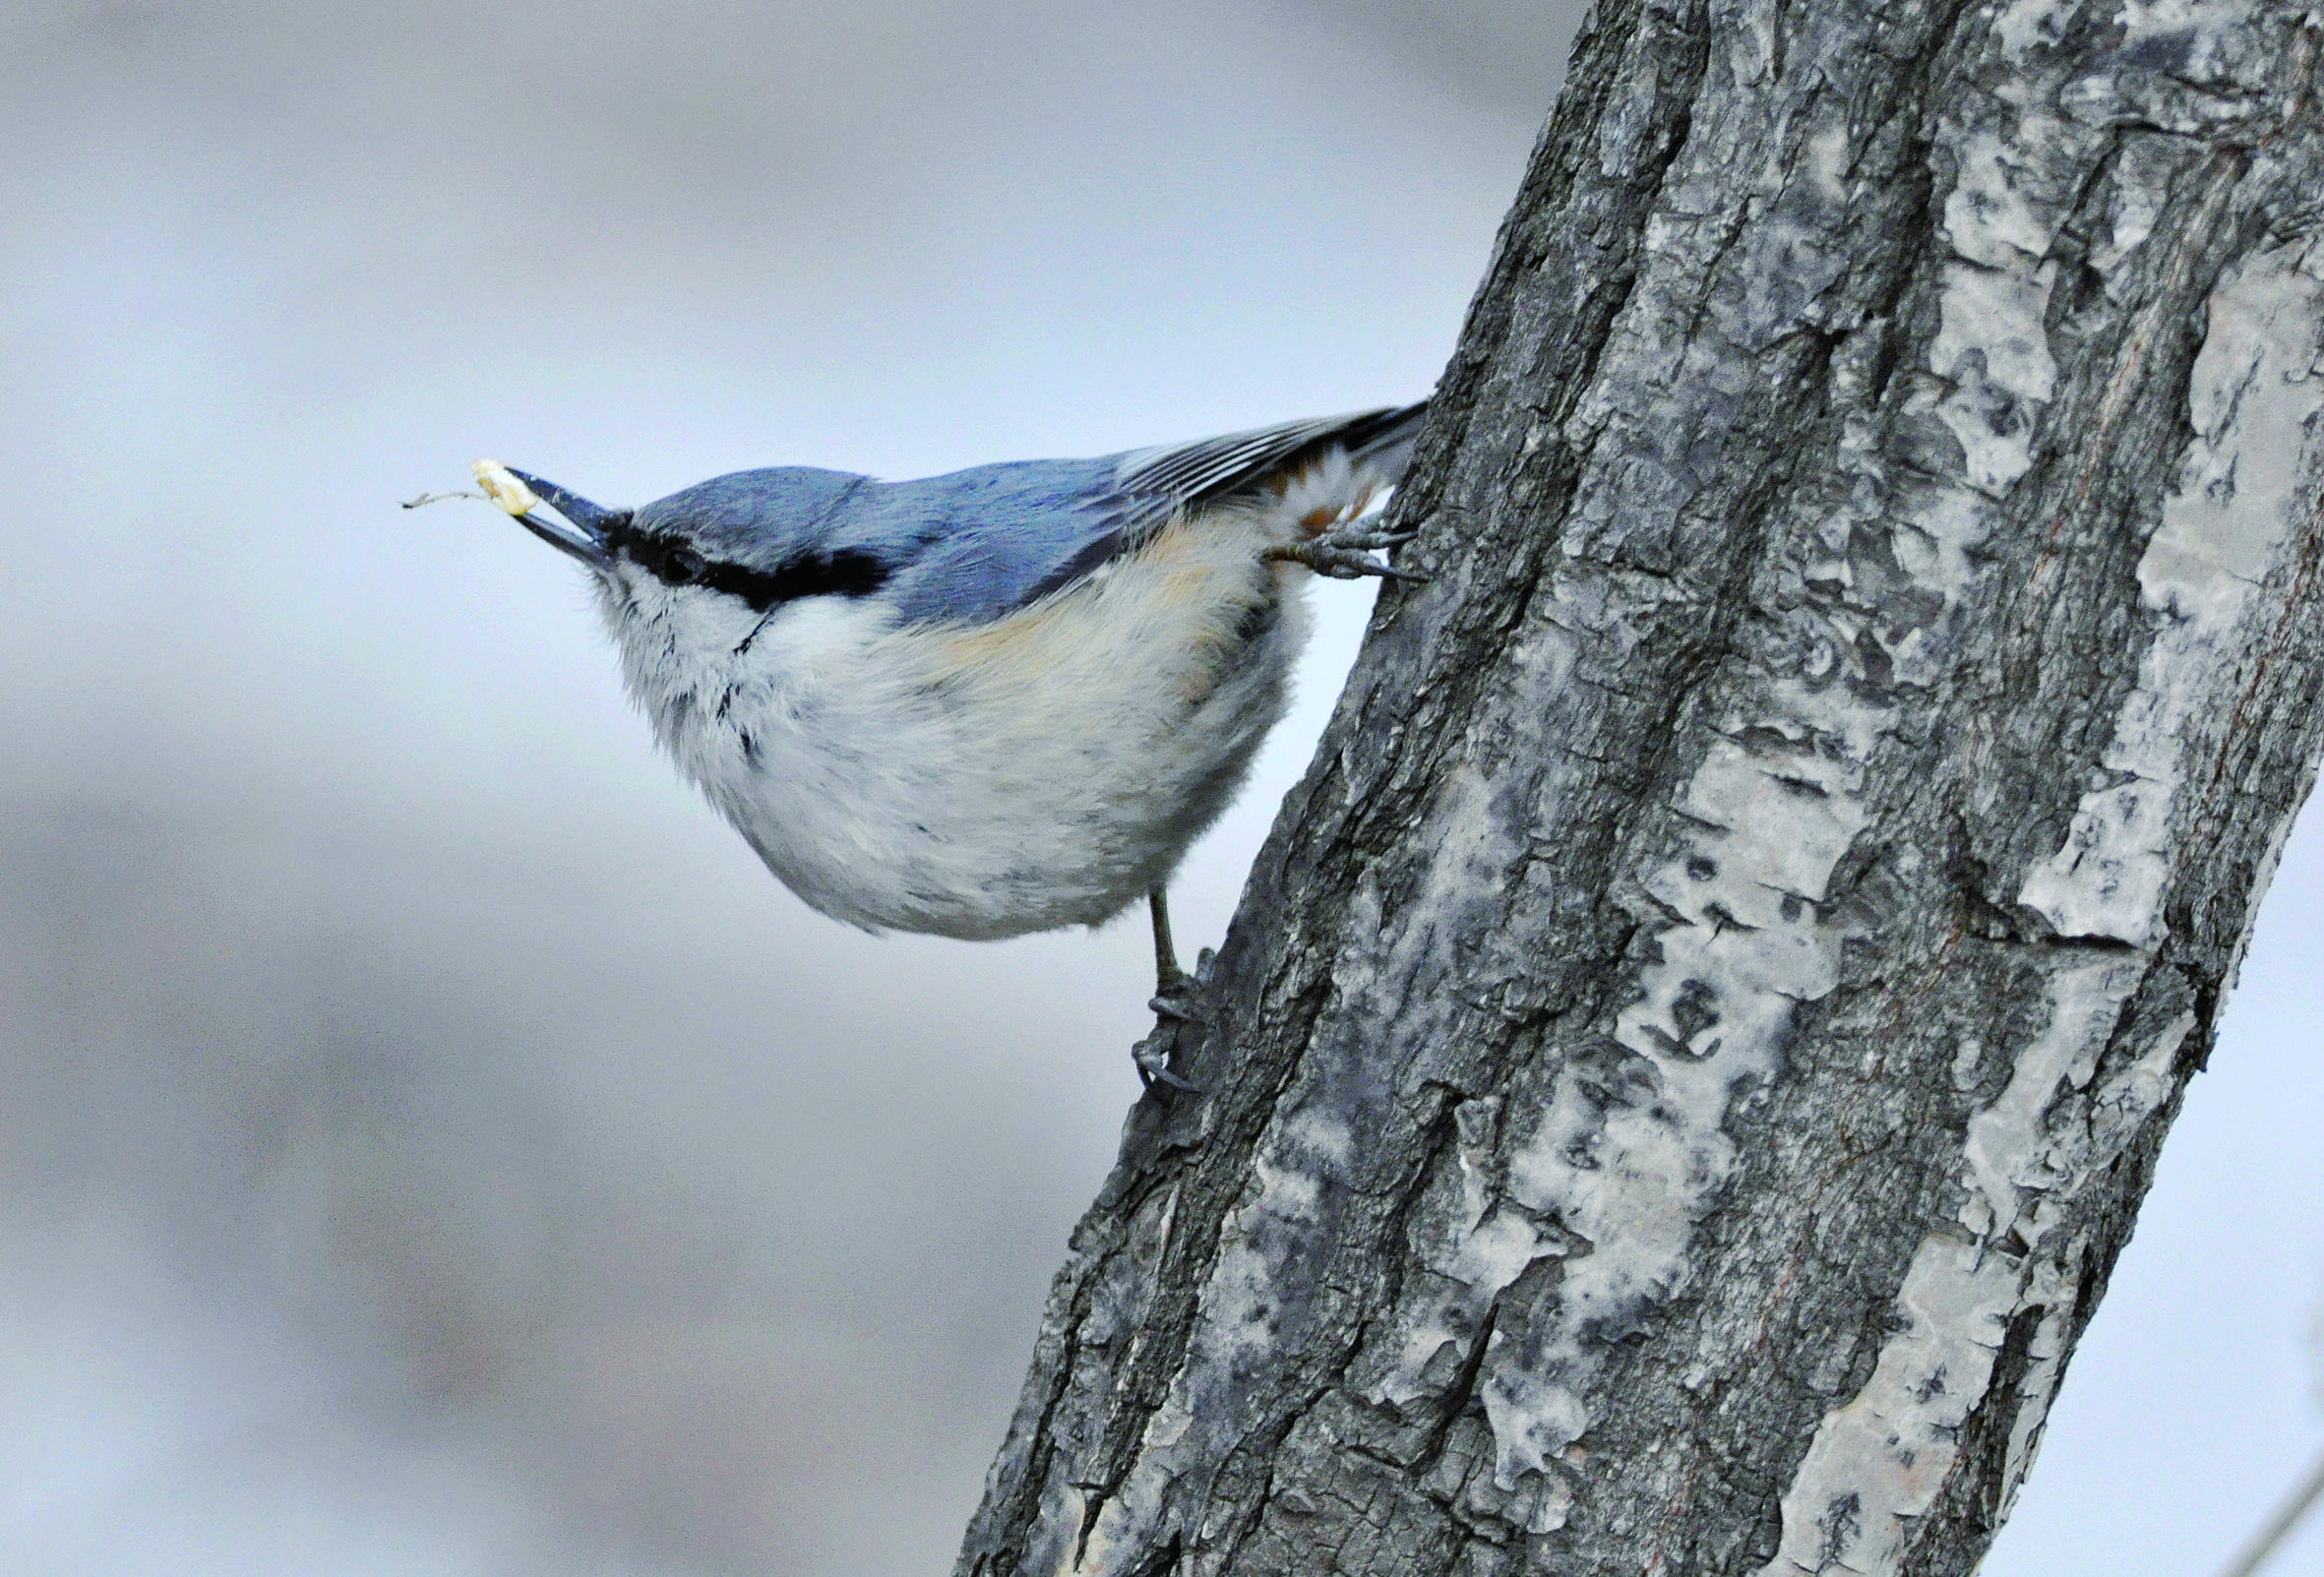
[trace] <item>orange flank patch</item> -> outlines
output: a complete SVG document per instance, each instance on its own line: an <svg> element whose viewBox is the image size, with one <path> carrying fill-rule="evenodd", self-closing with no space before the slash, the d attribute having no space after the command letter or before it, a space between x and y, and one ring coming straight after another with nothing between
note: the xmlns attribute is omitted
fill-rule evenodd
<svg viewBox="0 0 2324 1577"><path fill-rule="evenodd" d="M1182 518L1174 518L1136 552L1135 558L1163 567L1164 576L1155 586L1155 602L1165 606L1185 606L1208 596L1213 567L1192 556L1190 535Z"/></svg>
<svg viewBox="0 0 2324 1577"><path fill-rule="evenodd" d="M970 669L996 661L1019 646L1029 646L1028 654L1041 652L1044 627L1057 623L1058 601L1054 596L990 624L945 636L941 644L950 663L960 669Z"/></svg>
<svg viewBox="0 0 2324 1577"><path fill-rule="evenodd" d="M1362 515L1370 505L1376 489L1367 482L1351 502L1321 506L1310 511L1299 518L1298 525L1305 534L1311 537L1317 536L1334 526Z"/></svg>

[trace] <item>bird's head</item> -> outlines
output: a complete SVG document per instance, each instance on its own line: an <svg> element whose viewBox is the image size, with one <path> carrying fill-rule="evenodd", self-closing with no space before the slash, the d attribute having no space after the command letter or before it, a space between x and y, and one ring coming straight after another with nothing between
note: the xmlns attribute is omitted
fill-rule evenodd
<svg viewBox="0 0 2324 1577"><path fill-rule="evenodd" d="M866 480L856 475L795 468L735 473L696 485L631 512L606 508L537 476L489 460L478 460L473 473L492 501L544 541L591 569L618 636L626 640L640 625L660 626L662 637L726 639L735 626L754 627L787 604L823 595L861 597L876 592L888 579L889 563L870 546L831 539L828 528L835 507Z"/></svg>

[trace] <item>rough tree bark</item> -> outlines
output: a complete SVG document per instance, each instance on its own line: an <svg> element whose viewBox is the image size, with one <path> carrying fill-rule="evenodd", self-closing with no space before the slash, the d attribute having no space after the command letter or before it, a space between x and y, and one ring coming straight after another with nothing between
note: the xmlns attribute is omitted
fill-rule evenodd
<svg viewBox="0 0 2324 1577"><path fill-rule="evenodd" d="M1976 1565L2025 1471L2065 1362L2104 1289L2187 1079L2202 1063L2258 899L2318 758L2324 266L2316 24L2269 0L1613 1L1585 30L1398 505L1434 584L1386 599L1334 721L1254 873L1200 1027L1178 1050L1203 1099L1149 1095L1054 1288L1024 1398L959 1560L960 1573L1960 1573Z"/></svg>

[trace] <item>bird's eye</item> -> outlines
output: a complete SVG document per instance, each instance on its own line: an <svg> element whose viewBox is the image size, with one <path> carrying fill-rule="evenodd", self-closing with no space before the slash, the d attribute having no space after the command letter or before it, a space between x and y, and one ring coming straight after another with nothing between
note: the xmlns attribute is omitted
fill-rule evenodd
<svg viewBox="0 0 2324 1577"><path fill-rule="evenodd" d="M705 561L692 550L681 548L671 552L667 561L670 579L682 583L691 583L699 579L705 567Z"/></svg>

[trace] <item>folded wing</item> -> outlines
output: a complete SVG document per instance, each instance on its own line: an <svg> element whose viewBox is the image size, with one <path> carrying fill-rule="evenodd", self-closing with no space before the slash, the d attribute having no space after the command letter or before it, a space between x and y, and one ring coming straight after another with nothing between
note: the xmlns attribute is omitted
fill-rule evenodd
<svg viewBox="0 0 2324 1577"><path fill-rule="evenodd" d="M997 619L1084 577L1109 561L1139 546L1173 516L1250 493L1337 448L1387 483L1400 478L1426 402L1276 426L1090 459L1021 461L880 486L849 511L851 528L859 512L895 575L891 593L904 620L975 624Z"/></svg>

